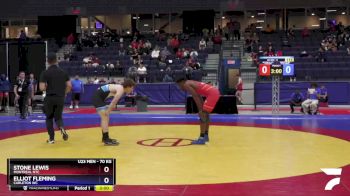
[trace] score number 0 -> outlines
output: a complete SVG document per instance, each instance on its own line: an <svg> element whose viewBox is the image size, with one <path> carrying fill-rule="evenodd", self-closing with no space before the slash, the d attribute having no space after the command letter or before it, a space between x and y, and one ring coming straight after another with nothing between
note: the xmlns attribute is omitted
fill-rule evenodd
<svg viewBox="0 0 350 196"><path fill-rule="evenodd" d="M283 67L283 76L295 76L295 73L294 64L284 64Z"/></svg>
<svg viewBox="0 0 350 196"><path fill-rule="evenodd" d="M268 64L260 64L259 67L259 76L270 76L271 74L271 66Z"/></svg>

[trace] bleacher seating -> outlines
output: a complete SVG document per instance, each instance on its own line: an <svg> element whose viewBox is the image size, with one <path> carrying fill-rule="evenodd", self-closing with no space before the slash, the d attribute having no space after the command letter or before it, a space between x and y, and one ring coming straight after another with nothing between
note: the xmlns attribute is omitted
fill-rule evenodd
<svg viewBox="0 0 350 196"><path fill-rule="evenodd" d="M296 76L298 80L304 80L308 78L312 80L349 80L350 76L350 55L348 55L346 49L350 43L345 46L340 47L338 51L334 52L330 51L325 52L326 62L318 62L315 57L320 46L321 41L329 34L318 31L312 31L310 37L303 38L301 35L301 31L295 30L295 39L289 39L290 47L286 46L283 46L283 42L286 38L285 32L281 31L277 32L273 34L260 34L260 41L259 45L266 47L270 41L273 45L273 46L276 51L281 50L284 56L295 56ZM313 57L300 57L301 51L306 51Z"/></svg>
<svg viewBox="0 0 350 196"><path fill-rule="evenodd" d="M75 51L73 54L74 58L69 61L63 61L59 63L60 67L64 69L72 76L76 74L87 77L102 77L119 76L121 77L126 75L129 68L133 65L133 61L131 59L128 55L123 56L119 56L118 51L119 43L113 42L107 47L95 48L83 47L83 51ZM145 55L141 57L144 64L146 65L148 73L148 82L158 82L162 81L164 75L164 71L165 67L159 66L156 59L152 59L150 55ZM105 65L109 61L114 64L118 60L122 68L122 72L121 74L114 70L109 70L102 67L92 68L83 68L83 58L89 56L92 52L98 57L100 61L100 65ZM198 54L197 62L198 62L202 65L204 64L209 53L213 52L212 49L207 49L203 51L198 50L198 45L200 38L192 38L189 40L181 43L180 48L192 48L197 50ZM177 74L181 74L183 73L182 69L188 59L177 59L174 53L167 58L173 60L173 62L170 66L172 70L171 73L173 76ZM149 39L152 44L152 48L157 45L161 48L165 47L168 43L165 41L161 41L153 40ZM194 78L201 81L202 75L202 70L194 70L192 76ZM124 46L128 46L130 43L124 43ZM169 51L173 52L168 46Z"/></svg>

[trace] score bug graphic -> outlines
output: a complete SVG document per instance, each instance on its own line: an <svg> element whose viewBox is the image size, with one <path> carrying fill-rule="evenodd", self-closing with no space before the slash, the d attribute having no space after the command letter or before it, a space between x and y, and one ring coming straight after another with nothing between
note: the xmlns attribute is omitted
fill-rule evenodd
<svg viewBox="0 0 350 196"><path fill-rule="evenodd" d="M115 180L116 163L115 159L100 159L82 158L80 159L8 159L8 183L10 190L14 191L19 190L26 190L30 191L39 190L63 190L70 191L68 190L91 191L113 191L116 179Z"/></svg>

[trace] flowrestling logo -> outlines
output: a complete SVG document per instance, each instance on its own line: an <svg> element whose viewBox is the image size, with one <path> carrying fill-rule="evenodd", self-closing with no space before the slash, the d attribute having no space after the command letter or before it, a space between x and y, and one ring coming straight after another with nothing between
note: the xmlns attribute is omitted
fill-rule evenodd
<svg viewBox="0 0 350 196"><path fill-rule="evenodd" d="M321 168L322 171L327 175L336 176L340 176L334 178L329 181L328 182L325 187L324 190L332 190L335 186L340 184L340 177L342 170L342 168Z"/></svg>

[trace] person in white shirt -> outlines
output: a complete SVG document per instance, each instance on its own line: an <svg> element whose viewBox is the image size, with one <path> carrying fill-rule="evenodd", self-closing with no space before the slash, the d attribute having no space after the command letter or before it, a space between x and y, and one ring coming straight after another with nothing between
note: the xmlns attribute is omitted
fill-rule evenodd
<svg viewBox="0 0 350 196"><path fill-rule="evenodd" d="M138 68L137 71L138 76L137 80L138 84L142 79L145 84L146 82L147 68L141 63Z"/></svg>
<svg viewBox="0 0 350 196"><path fill-rule="evenodd" d="M115 68L114 63L113 65L110 61L106 64L106 68L109 69L114 69Z"/></svg>
<svg viewBox="0 0 350 196"><path fill-rule="evenodd" d="M199 50L205 50L206 46L206 41L204 39L200 39L202 40L199 42Z"/></svg>
<svg viewBox="0 0 350 196"><path fill-rule="evenodd" d="M153 51L152 50L151 57L155 59L159 58L160 52L159 48L157 45Z"/></svg>
<svg viewBox="0 0 350 196"><path fill-rule="evenodd" d="M190 57L194 59L196 59L198 56L198 52L197 51L193 49L190 54Z"/></svg>

